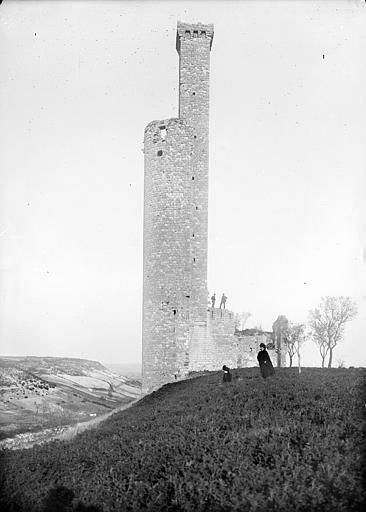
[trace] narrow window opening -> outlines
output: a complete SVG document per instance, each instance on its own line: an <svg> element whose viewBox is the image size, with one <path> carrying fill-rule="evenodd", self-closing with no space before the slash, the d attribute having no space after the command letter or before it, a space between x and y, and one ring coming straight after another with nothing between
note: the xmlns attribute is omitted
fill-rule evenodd
<svg viewBox="0 0 366 512"><path fill-rule="evenodd" d="M193 261L194 262L196 262L196 258L194 256Z"/></svg>
<svg viewBox="0 0 366 512"><path fill-rule="evenodd" d="M166 139L166 137L167 131L165 126L161 126L159 127L160 133L160 137L164 142Z"/></svg>
<svg viewBox="0 0 366 512"><path fill-rule="evenodd" d="M158 157L159 155L159 157L163 155L163 151L162 150L158 150L157 155Z"/></svg>
<svg viewBox="0 0 366 512"><path fill-rule="evenodd" d="M197 211L199 209L197 205L195 208Z"/></svg>
<svg viewBox="0 0 366 512"><path fill-rule="evenodd" d="M192 237L195 237L195 234L193 232Z"/></svg>
<svg viewBox="0 0 366 512"><path fill-rule="evenodd" d="M192 178L193 181L195 179L193 175Z"/></svg>
<svg viewBox="0 0 366 512"><path fill-rule="evenodd" d="M175 309L173 309L173 314L176 315L177 314L177 310Z"/></svg>

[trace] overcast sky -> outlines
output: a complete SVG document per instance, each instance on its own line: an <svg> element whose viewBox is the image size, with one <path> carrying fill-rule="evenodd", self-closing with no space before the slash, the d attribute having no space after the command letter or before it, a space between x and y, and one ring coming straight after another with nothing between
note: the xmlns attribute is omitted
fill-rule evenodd
<svg viewBox="0 0 366 512"><path fill-rule="evenodd" d="M139 2L129 1L4 1L0 8L0 351L2 355L46 355L80 357L115 363L138 362L141 358L143 196L143 136L145 126L152 120L178 116L178 56L175 49L176 21L215 23L215 33L211 55L209 255L209 292L228 295L228 309L252 312L246 327L260 325L269 331L280 313L297 322L307 322L308 310L317 306L324 295L348 295L358 303L359 317L347 326L345 338L333 356L351 365L366 365L366 209L365 205L366 131L366 66L365 3L361 1L269 1ZM320 365L320 358L311 342L304 350L304 365Z"/></svg>

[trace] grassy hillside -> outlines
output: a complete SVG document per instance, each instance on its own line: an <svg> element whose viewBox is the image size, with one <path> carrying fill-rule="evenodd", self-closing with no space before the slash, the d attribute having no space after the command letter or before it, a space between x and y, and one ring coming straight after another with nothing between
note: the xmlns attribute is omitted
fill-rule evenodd
<svg viewBox="0 0 366 512"><path fill-rule="evenodd" d="M258 369L242 369L236 371L233 383L221 384L221 374L215 373L165 386L134 405L128 410L113 416L96 429L81 434L70 443L54 442L28 450L3 452L1 463L2 511L69 511L74 510L105 511L233 511L359 511L366 502L363 488L365 432L365 369L304 369L300 376L292 369L276 370L276 376L264 382L258 375Z"/></svg>
<svg viewBox="0 0 366 512"><path fill-rule="evenodd" d="M83 359L47 357L0 357L0 446L12 439L11 443L16 445L33 437L33 433L52 428L56 430L62 427L79 422L88 421L91 417L103 415L112 410L131 402L140 395L140 383L111 372L98 362Z"/></svg>

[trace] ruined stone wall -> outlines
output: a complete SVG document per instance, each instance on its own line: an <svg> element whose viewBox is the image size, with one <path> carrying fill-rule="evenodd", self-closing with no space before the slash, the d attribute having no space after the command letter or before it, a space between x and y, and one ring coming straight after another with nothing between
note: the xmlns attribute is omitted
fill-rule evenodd
<svg viewBox="0 0 366 512"><path fill-rule="evenodd" d="M212 371L217 370L217 352L216 343L212 331L212 327L210 313L206 311L206 321L195 321L192 327L190 340L189 359L190 357L189 366L189 371L201 371L208 370Z"/></svg>
<svg viewBox="0 0 366 512"><path fill-rule="evenodd" d="M224 364L232 368L236 368L237 354L236 340L234 335L235 327L235 316L233 312L227 309L211 308L210 315L211 327L216 347L216 369L221 369Z"/></svg>
<svg viewBox="0 0 366 512"><path fill-rule="evenodd" d="M259 350L259 346L261 342L267 345L271 342L271 340L268 334L241 335L239 334L235 336L237 343L237 367L241 368L254 366L258 365L257 357ZM276 350L268 348L267 347L267 351L271 359L273 366L277 366L277 359Z"/></svg>
<svg viewBox="0 0 366 512"><path fill-rule="evenodd" d="M288 319L283 315L279 315L276 321L274 322L272 327L273 331L273 338L277 348L277 355L276 353L277 361L277 366L286 366L286 351L283 338L284 337L284 333L288 327Z"/></svg>
<svg viewBox="0 0 366 512"><path fill-rule="evenodd" d="M208 328L206 337L202 333L202 338L199 344L191 349L190 354L191 357L189 371L220 370L224 364L232 368L241 368L258 366L257 355L258 355L260 343L265 343L274 367L278 366L277 359L277 352L275 348L270 348L272 341L270 333L245 334L235 333L235 316L233 312L229 310L216 308L214 309L210 308L207 319ZM281 366L286 366L285 361L283 361Z"/></svg>

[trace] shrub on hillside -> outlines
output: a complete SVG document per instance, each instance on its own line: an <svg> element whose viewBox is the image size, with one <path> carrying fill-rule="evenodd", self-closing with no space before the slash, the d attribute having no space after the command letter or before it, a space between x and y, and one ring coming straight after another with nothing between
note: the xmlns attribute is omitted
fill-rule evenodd
<svg viewBox="0 0 366 512"><path fill-rule="evenodd" d="M362 509L365 499L362 483L364 467L363 453L364 441L365 398L364 394L365 372L340 369L322 370L305 368L300 376L293 369L277 369L275 377L265 380L260 379L257 368L235 370L233 383L222 385L220 372L164 386L122 413L114 415L94 431L83 432L70 444L55 442L28 450L3 453L1 485L4 490L0 503L2 510L17 511L46 510L48 496L58 496L56 489L62 487L61 496L69 501L65 510L78 510L125 511L251 511L357 511Z"/></svg>

